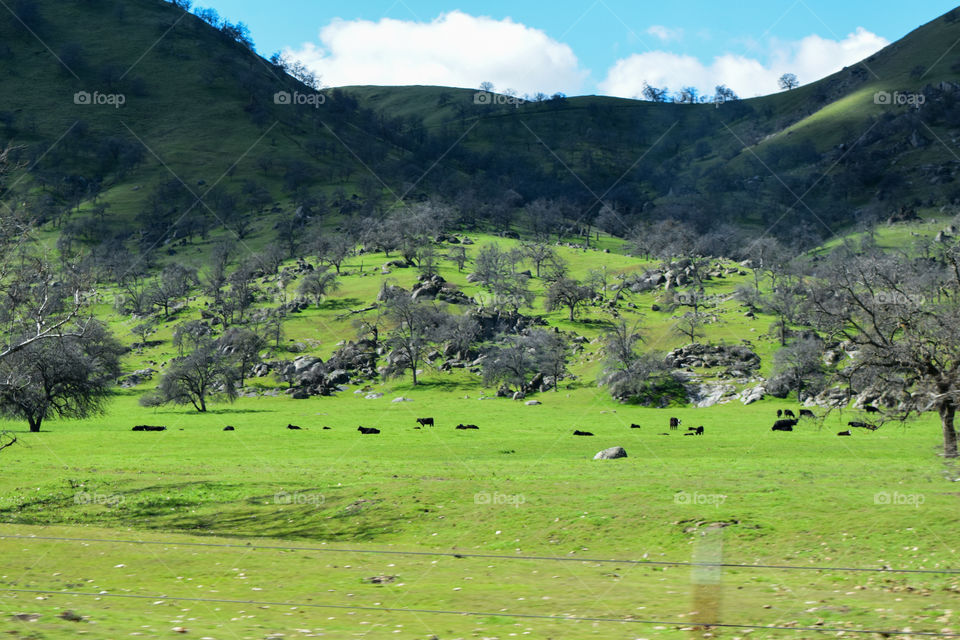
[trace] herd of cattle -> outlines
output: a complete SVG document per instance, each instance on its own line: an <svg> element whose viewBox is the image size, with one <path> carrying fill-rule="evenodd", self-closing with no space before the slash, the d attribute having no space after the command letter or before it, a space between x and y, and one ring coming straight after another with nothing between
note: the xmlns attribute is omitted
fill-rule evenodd
<svg viewBox="0 0 960 640"><path fill-rule="evenodd" d="M791 432L801 419L818 417L808 409L799 409L799 418L791 409L777 410L777 419L771 429L773 431ZM424 427L435 427L435 421L433 417L416 418L417 425L413 429L420 429ZM847 426L875 431L879 426L861 421L849 421ZM167 426L139 425L132 428L133 431L167 431ZM702 436L706 429L701 425L696 427L688 427L683 436ZM382 433L378 428L358 426L357 430L363 435L376 435ZM669 420L669 429L674 431L678 430L682 421L673 416ZM479 430L478 425L461 423L456 426L455 430ZM573 436L595 436L592 432L577 429L573 431ZM875 413L879 410L867 404L864 408L868 413ZM288 424L286 428L290 430L304 430L299 425ZM851 430L838 432L837 436L851 436ZM236 431L234 426L225 426L223 431ZM640 424L632 423L630 429L641 429ZM330 426L323 426L322 430L331 430ZM669 435L669 433L661 433L658 435Z"/></svg>

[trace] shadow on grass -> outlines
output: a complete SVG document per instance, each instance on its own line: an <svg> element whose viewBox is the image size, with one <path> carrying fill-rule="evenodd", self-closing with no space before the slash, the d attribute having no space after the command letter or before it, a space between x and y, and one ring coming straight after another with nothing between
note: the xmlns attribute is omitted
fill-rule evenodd
<svg viewBox="0 0 960 640"><path fill-rule="evenodd" d="M62 487L42 496L32 496L26 500L0 508L0 522L11 524L38 525L89 523L106 526L128 526L141 529L206 536L343 541L374 541L381 536L399 532L398 524L405 519L380 498L325 495L323 487L279 490L279 486L195 481L169 484L161 484L123 490L109 484Z"/></svg>
<svg viewBox="0 0 960 640"><path fill-rule="evenodd" d="M339 310L350 309L363 306L363 301L356 298L337 298L323 301L317 308L321 310Z"/></svg>
<svg viewBox="0 0 960 640"><path fill-rule="evenodd" d="M414 385L409 381L395 385L393 393L421 391L429 391L433 390L437 391L465 389L477 389L477 381L461 380L431 379L426 380L419 380L417 385Z"/></svg>
<svg viewBox="0 0 960 640"><path fill-rule="evenodd" d="M211 416L234 415L246 414L269 413L278 413L278 411L263 409L242 409L218 408L216 409L209 409L205 412L199 412L193 409L180 409L156 410L150 415L157 416L167 415L170 416L187 416L200 417Z"/></svg>

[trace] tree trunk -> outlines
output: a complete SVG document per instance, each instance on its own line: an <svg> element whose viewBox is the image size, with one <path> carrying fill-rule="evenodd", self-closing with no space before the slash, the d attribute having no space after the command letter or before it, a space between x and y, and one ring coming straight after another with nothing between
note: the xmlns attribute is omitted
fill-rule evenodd
<svg viewBox="0 0 960 640"><path fill-rule="evenodd" d="M28 417L29 431L32 433L36 433L40 432L43 418Z"/></svg>
<svg viewBox="0 0 960 640"><path fill-rule="evenodd" d="M956 410L955 406L951 403L946 403L940 407L939 413L941 418L944 441L944 457L949 458L958 458L957 436L954 421Z"/></svg>

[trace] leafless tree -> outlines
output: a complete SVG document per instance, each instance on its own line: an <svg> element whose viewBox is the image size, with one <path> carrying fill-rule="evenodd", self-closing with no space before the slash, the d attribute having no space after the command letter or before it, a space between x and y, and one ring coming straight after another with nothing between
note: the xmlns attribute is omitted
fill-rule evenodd
<svg viewBox="0 0 960 640"><path fill-rule="evenodd" d="M854 349L855 359L840 372L848 380L858 377L872 382L871 387L883 401L883 417L905 420L908 416L933 411L940 415L945 458L957 458L957 437L954 421L960 397L960 245L955 242L942 246L938 258L932 261L901 254L874 252L865 255L843 246L822 264L806 289L810 304L807 319L825 338L847 341Z"/></svg>
<svg viewBox="0 0 960 640"><path fill-rule="evenodd" d="M102 412L109 390L119 373L122 347L102 324L92 321L68 336L37 341L24 346L0 361L0 413L10 418L27 420L31 432L39 432L45 419L55 415L65 418L80 418Z"/></svg>
<svg viewBox="0 0 960 640"><path fill-rule="evenodd" d="M551 311L565 307L569 312L569 318L571 322L575 321L576 311L593 298L594 292L589 286L583 285L577 281L569 278L563 278L553 283L548 289L545 302L546 309Z"/></svg>

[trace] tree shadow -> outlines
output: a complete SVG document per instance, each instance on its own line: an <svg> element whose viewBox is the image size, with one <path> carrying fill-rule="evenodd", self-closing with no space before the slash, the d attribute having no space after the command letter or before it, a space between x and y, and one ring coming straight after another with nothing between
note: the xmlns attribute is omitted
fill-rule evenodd
<svg viewBox="0 0 960 640"><path fill-rule="evenodd" d="M325 300L317 307L322 310L340 310L349 309L360 306L364 303L362 300L355 298L338 298Z"/></svg>

